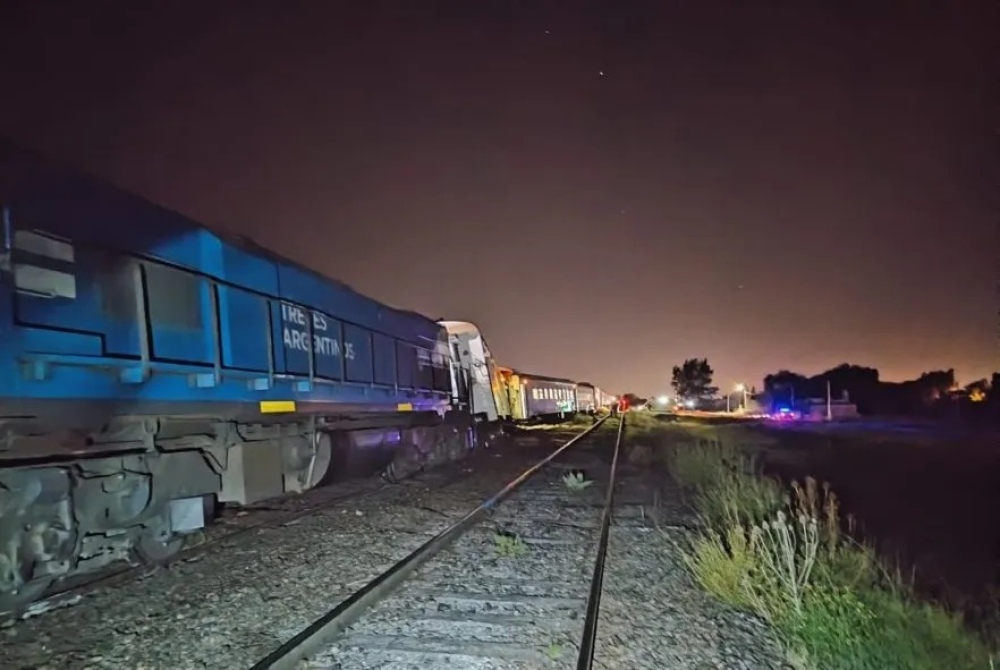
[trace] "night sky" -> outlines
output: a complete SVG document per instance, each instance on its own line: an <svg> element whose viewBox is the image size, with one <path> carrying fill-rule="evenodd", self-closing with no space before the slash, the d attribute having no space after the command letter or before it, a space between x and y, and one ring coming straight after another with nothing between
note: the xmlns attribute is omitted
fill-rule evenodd
<svg viewBox="0 0 1000 670"><path fill-rule="evenodd" d="M388 303L427 315L477 321L501 362L530 371L593 381L614 391L666 391L672 366L691 356L707 356L722 388L786 367L811 374L844 361L878 367L886 380L909 378L929 369L954 367L965 383L999 368L996 140L996 2L668 2L489 2L362 2L78 3L82 8L57 13L36 2L6 3L0 11L0 133L88 170L215 228L238 232Z"/></svg>

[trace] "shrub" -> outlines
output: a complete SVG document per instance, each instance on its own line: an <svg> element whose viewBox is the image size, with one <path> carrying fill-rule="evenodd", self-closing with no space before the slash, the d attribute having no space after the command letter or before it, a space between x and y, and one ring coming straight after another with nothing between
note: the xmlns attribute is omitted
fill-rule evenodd
<svg viewBox="0 0 1000 670"><path fill-rule="evenodd" d="M881 670L889 667L915 670L992 668L990 649L966 629L959 618L936 605L918 602L900 576L884 570L871 548L852 540L853 520L848 517L845 532L839 510L839 501L829 486L808 477L803 484L793 483L786 501L777 482L757 476L755 461L732 447L705 442L673 448L669 461L673 477L685 488L696 492L693 501L706 526L693 540L684 558L696 581L711 594L735 606L752 611L772 623L786 643L790 654L802 667L835 670Z"/></svg>
<svg viewBox="0 0 1000 670"><path fill-rule="evenodd" d="M699 584L707 591L722 600L747 609L752 609L752 599L750 595L750 581L757 568L747 532L741 525L734 524L725 529L724 534L710 529L693 539L691 551L683 557Z"/></svg>
<svg viewBox="0 0 1000 670"><path fill-rule="evenodd" d="M695 496L695 505L706 524L717 530L724 529L731 519L745 525L759 524L772 516L785 505L785 497L779 484L771 478L760 478L741 472L726 472L713 485L702 488Z"/></svg>
<svg viewBox="0 0 1000 670"><path fill-rule="evenodd" d="M701 491L718 486L728 473L741 465L739 451L718 442L698 439L697 441L672 445L666 452L666 464L669 472L675 481L683 488L688 490Z"/></svg>
<svg viewBox="0 0 1000 670"><path fill-rule="evenodd" d="M694 493L694 505L707 524L717 531L723 532L731 519L744 524L758 524L785 505L785 496L777 481L758 475L758 464L755 457L737 448L718 441L700 440L698 442L672 446L667 453L667 467L672 476L684 489Z"/></svg>

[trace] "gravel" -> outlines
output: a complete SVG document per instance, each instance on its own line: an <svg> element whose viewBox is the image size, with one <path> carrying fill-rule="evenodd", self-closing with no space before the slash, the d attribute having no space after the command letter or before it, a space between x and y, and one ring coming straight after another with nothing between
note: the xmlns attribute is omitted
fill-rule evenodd
<svg viewBox="0 0 1000 670"><path fill-rule="evenodd" d="M673 489L661 491L657 513L659 527L627 525L612 526L600 615L594 667L600 670L716 670L784 669L790 668L774 635L760 620L728 608L712 599L695 584L683 563L682 551L694 520Z"/></svg>
<svg viewBox="0 0 1000 670"><path fill-rule="evenodd" d="M219 670L247 668L335 604L449 524L449 511L470 507L479 491L493 492L499 473L518 469L514 463L506 464L501 450L483 451L461 464L453 464L393 486L373 486L368 495L299 518L287 524L253 529L233 540L224 539L202 553L145 576L94 590L73 606L51 611L0 630L0 669L110 669L133 668L175 670L206 668ZM245 523L253 523L253 513L243 517ZM457 481L456 469L467 476Z"/></svg>
<svg viewBox="0 0 1000 670"><path fill-rule="evenodd" d="M344 637L304 665L312 670L401 670L461 668L471 670L569 669L576 666L596 548L607 470L606 454L582 447L572 456L573 462L539 475L499 508L495 516L427 564L413 580L358 621ZM699 590L685 570L680 547L696 520L671 490L664 492L649 471L622 465L594 660L596 668L637 670L673 668L742 670L785 668L781 648L762 622L719 605ZM498 531L519 536L527 549L516 557L498 555L496 539ZM563 473L581 467L595 483L582 492L569 492L560 480Z"/></svg>
<svg viewBox="0 0 1000 670"><path fill-rule="evenodd" d="M581 633L600 520L606 468L583 449L573 464L549 469L523 485L487 520L460 538L451 548L434 558L398 592L378 605L350 629L346 636L307 664L311 668L324 668L401 670L405 668L460 668L472 670L500 670L541 667L571 667L572 651ZM560 480L567 468L584 470L594 483L582 491L570 492ZM501 538L517 539L514 553L499 550Z"/></svg>
<svg viewBox="0 0 1000 670"><path fill-rule="evenodd" d="M237 526L265 519L275 522L212 544L202 552L142 578L98 588L75 604L0 630L0 669L245 669L466 512L552 448L551 437L539 437L478 452L465 461L389 486L368 483L354 487L363 493L282 524L277 513L309 506L301 501L253 511L232 520ZM568 457L596 483L579 493L565 490L558 467L542 473L450 549L431 561L399 592L374 608L311 667L350 670L420 668L483 670L575 667L598 530L607 456L581 444ZM595 667L635 670L650 668L783 668L780 650L762 624L713 602L692 583L680 560L679 548L691 516L667 489L659 506L661 531L650 527L655 487L641 471L624 468L606 571ZM517 556L498 555L497 534L516 535L527 548ZM318 500L335 495L329 491L313 493Z"/></svg>

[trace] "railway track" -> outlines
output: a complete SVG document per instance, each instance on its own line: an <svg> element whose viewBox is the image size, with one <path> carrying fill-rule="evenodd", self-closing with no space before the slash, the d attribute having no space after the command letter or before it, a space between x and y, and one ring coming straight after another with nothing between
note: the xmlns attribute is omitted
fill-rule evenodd
<svg viewBox="0 0 1000 670"><path fill-rule="evenodd" d="M374 495L394 486L406 488L412 485L446 487L466 477L469 472L459 463L450 463L417 479L390 483L378 475L358 480L352 480L313 489L298 496L262 502L240 509L235 508L199 533L196 540L177 553L154 564L133 562L114 564L93 574L67 579L39 600L18 611L0 611L0 626L11 625L18 620L41 616L50 611L73 605L98 589L122 584L142 578L150 573L180 562L196 560L207 552L249 540L258 531L292 524L305 517Z"/></svg>
<svg viewBox="0 0 1000 670"><path fill-rule="evenodd" d="M471 670L524 670L538 668L590 668L593 659L604 570L624 429L620 420L613 446L602 449L591 434L604 420L585 430L512 480L508 485L301 630L281 631L290 640L252 666L252 670L328 669L351 670L421 668L461 668Z"/></svg>

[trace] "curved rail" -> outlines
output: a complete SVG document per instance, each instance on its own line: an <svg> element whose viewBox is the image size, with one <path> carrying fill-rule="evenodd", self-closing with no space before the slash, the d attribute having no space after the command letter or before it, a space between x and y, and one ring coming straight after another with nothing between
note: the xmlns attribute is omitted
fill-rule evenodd
<svg viewBox="0 0 1000 670"><path fill-rule="evenodd" d="M307 627L267 656L252 666L250 670L294 670L302 660L320 650L368 609L394 592L411 574L468 530L483 516L554 459L602 425L607 417L593 424L521 474L462 518L430 539Z"/></svg>
<svg viewBox="0 0 1000 670"><path fill-rule="evenodd" d="M577 665L577 670L591 670L593 661L603 584L605 562L609 541L611 519L614 501L617 467L626 418L622 416L619 422L601 522L601 531L591 584Z"/></svg>

